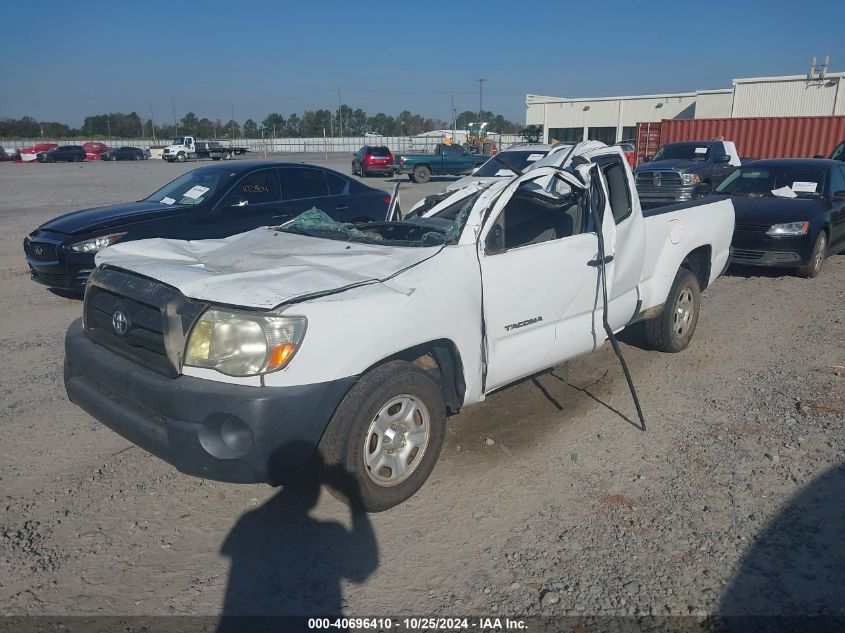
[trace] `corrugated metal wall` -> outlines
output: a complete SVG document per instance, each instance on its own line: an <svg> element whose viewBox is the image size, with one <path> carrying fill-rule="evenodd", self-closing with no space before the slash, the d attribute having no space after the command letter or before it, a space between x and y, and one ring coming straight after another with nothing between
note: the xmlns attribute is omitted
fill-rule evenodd
<svg viewBox="0 0 845 633"><path fill-rule="evenodd" d="M665 120L661 121L660 144L691 140L710 140L719 138L735 142L740 155L759 158L828 156L838 142L845 139L845 116L833 116L813 117L765 117L679 120Z"/></svg>
<svg viewBox="0 0 845 633"><path fill-rule="evenodd" d="M811 81L802 78L794 80L747 82L737 81L734 85L733 111L729 116L736 118L747 117L819 116L833 115L837 113L835 108L837 93L840 88L840 81L837 77L829 80Z"/></svg>
<svg viewBox="0 0 845 633"><path fill-rule="evenodd" d="M697 93L695 108L695 118L722 118L731 116L733 97L733 93L731 89L724 91L704 91Z"/></svg>

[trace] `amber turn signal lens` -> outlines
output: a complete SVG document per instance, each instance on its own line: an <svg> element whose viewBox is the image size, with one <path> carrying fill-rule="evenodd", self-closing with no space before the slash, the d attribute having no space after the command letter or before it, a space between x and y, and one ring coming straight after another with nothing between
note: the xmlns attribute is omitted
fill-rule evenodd
<svg viewBox="0 0 845 633"><path fill-rule="evenodd" d="M284 366L293 354L296 349L297 345L289 343L272 347L268 356L267 366L268 370Z"/></svg>

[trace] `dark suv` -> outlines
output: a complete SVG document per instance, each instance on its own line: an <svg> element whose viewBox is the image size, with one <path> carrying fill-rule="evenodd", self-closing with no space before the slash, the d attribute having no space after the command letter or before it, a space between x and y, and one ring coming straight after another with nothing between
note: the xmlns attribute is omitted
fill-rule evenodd
<svg viewBox="0 0 845 633"><path fill-rule="evenodd" d="M355 155L352 162L352 174L364 177L370 174L378 172L387 175L392 175L395 167L394 158L388 147L384 146L372 146L364 145Z"/></svg>
<svg viewBox="0 0 845 633"><path fill-rule="evenodd" d="M86 160L86 152L84 148L80 146L69 145L67 146L60 146L45 152L41 152L36 155L37 162L57 162L61 161L68 162L81 162Z"/></svg>

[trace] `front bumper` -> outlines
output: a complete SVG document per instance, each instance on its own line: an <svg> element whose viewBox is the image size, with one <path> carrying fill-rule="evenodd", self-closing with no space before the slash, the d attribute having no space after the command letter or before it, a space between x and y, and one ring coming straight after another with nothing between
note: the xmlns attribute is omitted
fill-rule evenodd
<svg viewBox="0 0 845 633"><path fill-rule="evenodd" d="M737 230L732 241L733 253L731 260L732 264L769 267L799 267L806 264L810 258L812 247L812 243L808 236L803 236L775 238L761 234L745 233Z"/></svg>
<svg viewBox="0 0 845 633"><path fill-rule="evenodd" d="M64 379L69 399L102 423L145 450L173 465L186 474L228 482L284 484L308 463L336 408L357 378L351 377L323 383L289 387L263 387L232 384L184 376L169 378L114 353L90 340L77 319L69 328L65 341Z"/></svg>
<svg viewBox="0 0 845 633"><path fill-rule="evenodd" d="M67 237L60 234L45 232L40 232L34 237L26 237L23 242L24 252L32 280L49 287L75 292L83 293L86 280L95 267L94 253L76 253L63 248L62 243Z"/></svg>

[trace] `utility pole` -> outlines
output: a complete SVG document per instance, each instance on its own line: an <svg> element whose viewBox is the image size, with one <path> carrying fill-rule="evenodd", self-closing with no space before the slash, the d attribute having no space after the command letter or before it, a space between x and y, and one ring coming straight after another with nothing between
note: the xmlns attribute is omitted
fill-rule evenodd
<svg viewBox="0 0 845 633"><path fill-rule="evenodd" d="M110 121L108 117L106 120L107 125L108 135L109 139L111 137L110 126Z"/></svg>
<svg viewBox="0 0 845 633"><path fill-rule="evenodd" d="M339 130L339 137L343 138L343 129L342 112L342 108L341 89L338 89L338 108Z"/></svg>
<svg viewBox="0 0 845 633"><path fill-rule="evenodd" d="M176 135L180 134L179 133L178 126L178 122L176 117L175 104L174 99L171 95L171 103L174 123Z"/></svg>
<svg viewBox="0 0 845 633"><path fill-rule="evenodd" d="M156 136L155 125L152 107L150 102L148 102L149 108L149 112L151 123L152 131L152 135L154 144L157 144Z"/></svg>
<svg viewBox="0 0 845 633"><path fill-rule="evenodd" d="M234 105L233 103L231 109L232 131L232 140L234 144L234 142L236 131L236 126L234 116Z"/></svg>
<svg viewBox="0 0 845 633"><path fill-rule="evenodd" d="M451 109L452 121L453 143L455 140L456 126L456 122L454 102L454 90L451 93Z"/></svg>
<svg viewBox="0 0 845 633"><path fill-rule="evenodd" d="M488 79L481 77L476 80L479 82L479 108L478 119L479 125L481 122L482 115L483 109L483 82Z"/></svg>

